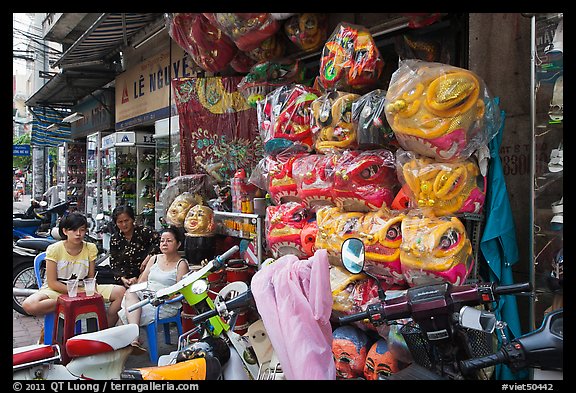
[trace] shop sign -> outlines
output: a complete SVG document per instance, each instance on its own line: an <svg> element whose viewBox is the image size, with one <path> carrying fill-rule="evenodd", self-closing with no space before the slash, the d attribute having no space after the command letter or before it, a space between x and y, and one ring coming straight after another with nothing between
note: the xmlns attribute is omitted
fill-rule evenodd
<svg viewBox="0 0 576 393"><path fill-rule="evenodd" d="M91 96L74 107L72 111L82 113L84 117L77 121L71 123L71 131L73 139L80 138L94 132L109 130L114 128L114 97L112 92L108 91L102 91L94 94L95 99Z"/></svg>
<svg viewBox="0 0 576 393"><path fill-rule="evenodd" d="M167 50L150 58L127 70L118 76L115 81L115 128L119 130L152 122L168 117L172 103L170 84L172 78L191 77L196 75L194 70L195 64L186 52L171 40L172 50Z"/></svg>
<svg viewBox="0 0 576 393"><path fill-rule="evenodd" d="M137 145L142 146L155 146L155 141L154 137L152 133L146 133L130 131L118 131L102 138L102 149L105 150L112 147L133 146Z"/></svg>

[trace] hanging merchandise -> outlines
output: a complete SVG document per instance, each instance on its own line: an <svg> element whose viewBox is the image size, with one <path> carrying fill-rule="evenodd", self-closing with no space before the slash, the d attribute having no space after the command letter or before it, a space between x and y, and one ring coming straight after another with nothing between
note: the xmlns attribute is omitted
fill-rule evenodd
<svg viewBox="0 0 576 393"><path fill-rule="evenodd" d="M344 91L359 91L368 89L376 84L382 72L384 62L376 45L369 31L364 27L343 22L337 26L325 44L322 53L320 64L319 82L323 89L330 90L336 89Z"/></svg>
<svg viewBox="0 0 576 393"><path fill-rule="evenodd" d="M243 168L247 170L254 167L263 156L261 140L258 134L256 109L250 107L242 95L237 89L241 77L210 77L208 78L176 78L172 80L176 104L178 110L180 125L181 173L188 174L206 172L198 163L222 163L217 173L222 180L221 185L227 185L238 169Z"/></svg>
<svg viewBox="0 0 576 393"><path fill-rule="evenodd" d="M501 122L497 101L492 98L483 81L474 73L468 70L440 63L433 63L410 59L401 61L399 69L393 73L387 93L385 111L388 122L393 130L400 145L404 149L444 162L448 162L466 159L480 147L487 144L497 133Z"/></svg>
<svg viewBox="0 0 576 393"><path fill-rule="evenodd" d="M403 219L401 228L402 234L402 243L400 249L400 257L403 273L410 287L437 282L447 282L457 285L463 285L472 270L474 263L471 243L464 226L456 216L446 216L436 217L429 209L411 209Z"/></svg>
<svg viewBox="0 0 576 393"><path fill-rule="evenodd" d="M306 253L302 246L301 232L308 223L311 218L310 212L303 204L296 202L288 202L277 206L269 206L266 210L266 218L265 223L266 231L266 240L268 247L272 252L275 258L290 254L300 257L304 257Z"/></svg>
<svg viewBox="0 0 576 393"><path fill-rule="evenodd" d="M337 91L332 91L324 94L312 102L311 107L313 116L311 128L314 142L314 147L317 153L324 154L331 151L341 151L345 149L356 149L358 145L357 134L357 125L352 120L352 104L359 99L361 95Z"/></svg>
<svg viewBox="0 0 576 393"><path fill-rule="evenodd" d="M260 43L274 34L279 30L280 26L279 22L273 18L270 13L202 13L210 22L216 26L232 39L238 48L243 51L249 51L257 48Z"/></svg>
<svg viewBox="0 0 576 393"><path fill-rule="evenodd" d="M288 38L300 49L304 51L311 51L321 48L327 37L327 15L319 13L301 13L291 17L284 23L284 30Z"/></svg>
<svg viewBox="0 0 576 393"><path fill-rule="evenodd" d="M246 53L238 50L236 54L230 63L230 67L236 72L244 74L249 73L251 68L256 64L256 61L248 57Z"/></svg>
<svg viewBox="0 0 576 393"><path fill-rule="evenodd" d="M394 150L398 147L398 143L392 130L387 121L384 110L385 102L386 90L376 89L362 96L352 104L352 121L357 124L358 144L358 148L364 150L381 148L385 147Z"/></svg>
<svg viewBox="0 0 576 393"><path fill-rule="evenodd" d="M335 204L332 193L334 182L334 171L341 154L331 153L325 154L310 154L299 157L295 160L292 166L292 173L296 186L296 195L303 203L313 211L323 206L334 206Z"/></svg>
<svg viewBox="0 0 576 393"><path fill-rule="evenodd" d="M202 14L196 13L176 13L170 14L166 13L165 16L168 28L168 32L173 40L190 55L196 64L206 71L213 72L218 72L224 70L236 55L238 50L230 38L224 34L216 27L209 22Z"/></svg>
<svg viewBox="0 0 576 393"><path fill-rule="evenodd" d="M466 160L447 163L437 162L427 157L423 157L417 154L400 149L396 150L396 162L399 178L403 185L407 185L407 194L411 201L411 205L417 207L430 207L437 216L465 213L481 214L485 200L487 183L486 177L481 175L480 170L474 159L470 158Z"/></svg>
<svg viewBox="0 0 576 393"><path fill-rule="evenodd" d="M354 150L345 150L334 169L334 185L332 191L332 197L338 207L346 211L371 211L390 206L400 186L396 175L394 154L386 149L364 151Z"/></svg>
<svg viewBox="0 0 576 393"><path fill-rule="evenodd" d="M238 89L252 107L256 107L257 102L264 99L268 93L281 86L293 83L299 83L303 82L305 69L301 64L299 60L283 59L276 59L276 60L260 62L253 65L247 74L242 79L238 85Z"/></svg>
<svg viewBox="0 0 576 393"><path fill-rule="evenodd" d="M268 181L266 190L267 189L273 201L276 205L287 202L294 201L299 202L301 201L297 194L297 187L296 182L293 176L293 164L297 159L306 155L307 154L301 152L297 153L284 152L276 155L277 156L267 156L268 164L268 170L267 177Z"/></svg>
<svg viewBox="0 0 576 393"><path fill-rule="evenodd" d="M257 47L249 51L245 52L247 56L254 60L258 62L270 61L276 59L282 58L285 54L286 46L284 37L279 33L275 33L277 34L272 35L261 42L259 44Z"/></svg>

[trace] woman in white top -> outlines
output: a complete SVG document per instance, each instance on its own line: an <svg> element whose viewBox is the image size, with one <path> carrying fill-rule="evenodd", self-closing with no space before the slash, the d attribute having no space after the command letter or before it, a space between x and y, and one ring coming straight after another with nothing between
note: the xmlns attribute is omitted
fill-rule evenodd
<svg viewBox="0 0 576 393"><path fill-rule="evenodd" d="M138 283L147 282L147 289L155 292L162 288L168 287L181 280L184 275L190 270L186 259L181 257L178 251L183 239L182 233L176 227L168 227L161 232L160 245L161 254L154 255L149 260L143 272L138 279ZM124 324L131 323L135 323L141 326L145 326L154 321L156 309L153 305L149 304L128 313L127 308L143 299L143 295L142 291L134 292L127 290L122 303L122 308L118 313L120 318ZM175 315L182 305L176 302L162 306L160 317L163 318ZM143 349L138 338L131 345Z"/></svg>

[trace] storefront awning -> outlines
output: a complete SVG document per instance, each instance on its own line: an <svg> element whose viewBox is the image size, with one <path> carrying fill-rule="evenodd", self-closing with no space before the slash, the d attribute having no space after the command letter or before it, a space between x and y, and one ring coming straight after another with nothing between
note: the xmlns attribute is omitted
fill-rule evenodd
<svg viewBox="0 0 576 393"><path fill-rule="evenodd" d="M113 62L113 58L119 48L126 46L130 38L139 31L162 17L162 13L104 13L75 41L53 65L55 67L60 66L63 70L53 77L32 96L26 101L26 105L30 107L38 106L69 107L76 105L78 101L114 80L116 76L121 70L120 64Z"/></svg>
<svg viewBox="0 0 576 393"><path fill-rule="evenodd" d="M107 58L113 51L119 47L128 45L128 40L137 32L142 28L159 18L162 14L150 13L103 13L85 33L72 45L65 51L61 58L55 62L54 67L70 65L80 65L84 63L97 62Z"/></svg>
<svg viewBox="0 0 576 393"><path fill-rule="evenodd" d="M62 119L70 113L47 107L34 107L30 108L34 118L32 123L31 142L31 146L43 146L54 147L62 145L65 142L71 141L71 129L70 124L62 123ZM57 126L55 129L48 129L53 124Z"/></svg>

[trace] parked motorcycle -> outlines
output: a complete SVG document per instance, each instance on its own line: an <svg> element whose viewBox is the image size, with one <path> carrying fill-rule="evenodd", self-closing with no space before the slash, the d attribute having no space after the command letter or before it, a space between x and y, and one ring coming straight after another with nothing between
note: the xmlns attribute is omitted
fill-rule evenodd
<svg viewBox="0 0 576 393"><path fill-rule="evenodd" d="M36 380L40 379L49 380L100 380L119 379L122 371L125 367L126 360L133 350L131 343L138 335L140 327L136 324L128 324L108 328L100 331L76 335L65 342L65 349L72 360L65 365L60 364L62 348L57 344L49 345L38 344L13 349L13 380Z"/></svg>
<svg viewBox="0 0 576 393"><path fill-rule="evenodd" d="M477 366L484 364L488 366L494 350L494 338L493 333L496 328L505 339L504 330L507 324L499 322L489 308L501 295L523 293L531 290L531 283L522 283L499 286L493 283L481 283L456 286L446 282L421 285L407 289L404 294L392 299L386 299L384 291L379 291L379 301L368 305L365 311L339 318L340 324L347 324L367 319L375 326L394 323L399 320L411 320L399 328L414 360L411 365L386 379L489 379L493 369ZM364 246L361 240L353 238L345 241L342 247L342 260L346 269L353 274L362 273L364 266ZM477 306L484 306L484 310L477 310ZM474 358L485 359L472 362ZM475 314L475 318L470 318L470 314ZM379 283L376 278L365 272Z"/></svg>
<svg viewBox="0 0 576 393"><path fill-rule="evenodd" d="M51 228L51 214L56 213L59 219L65 215L68 210L71 201L65 201L58 204L41 212L37 212L35 206L42 207L42 202L46 205L45 201L40 202L32 200L31 205L23 215L13 214L13 240L15 241L19 239L32 237L41 238L54 238L59 239L57 228L57 226Z"/></svg>
<svg viewBox="0 0 576 393"><path fill-rule="evenodd" d="M157 306L179 292L198 313L192 317L192 323L195 327L179 337L177 351L159 358L158 367L130 370L126 370L122 375L122 379L157 379L161 376L170 375L178 379L187 379L191 376L187 374L179 374L174 371L183 369L181 363L193 361L198 354L199 349L194 346L199 346L205 355L207 346L216 346L221 339L229 350L214 351L221 355L205 357L217 360L221 367L221 372L217 375L213 369L202 378L211 377L236 380L241 379L257 379L260 367L250 344L246 338L236 333L233 329L240 309L245 309L253 304L252 295L246 283L238 281L230 283L220 290L213 302L208 295L209 285L207 281L207 275L223 267L225 260L237 252L239 246L234 246L223 254L214 258L200 269L189 273L180 281L170 287L160 290L128 308L129 312L150 303Z"/></svg>

